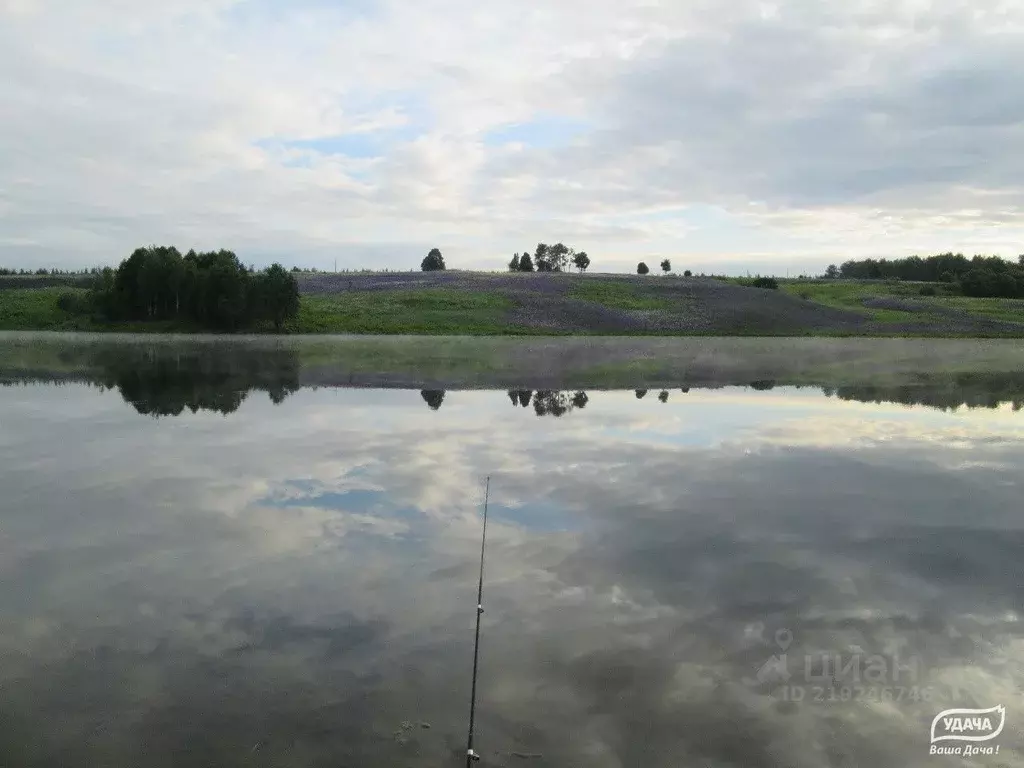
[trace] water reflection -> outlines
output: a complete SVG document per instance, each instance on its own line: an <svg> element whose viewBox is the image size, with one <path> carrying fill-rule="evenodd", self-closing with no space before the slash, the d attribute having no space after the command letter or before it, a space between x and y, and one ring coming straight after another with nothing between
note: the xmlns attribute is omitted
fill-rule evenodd
<svg viewBox="0 0 1024 768"><path fill-rule="evenodd" d="M140 348L128 354L107 352L98 356L100 382L104 386L118 389L124 399L140 413L156 416L175 416L187 409L193 413L205 410L228 414L238 409L250 391L265 391L273 404L280 404L290 394L299 389L299 361L295 352L287 349L269 350L258 358L243 351L210 356L158 354L152 349Z"/></svg>
<svg viewBox="0 0 1024 768"><path fill-rule="evenodd" d="M948 379L911 385L891 386L854 386L822 387L823 392L830 397L834 396L840 399L868 403L897 403L905 405L921 405L942 410L954 411L959 408L998 408L1005 404L1010 404L1013 411L1019 411L1024 405L1024 375L991 374L987 375L961 374Z"/></svg>
<svg viewBox="0 0 1024 768"><path fill-rule="evenodd" d="M257 359L241 354L237 359L182 356L170 357L139 352L133 355L113 355L98 359L99 365L84 378L84 382L102 388L116 389L135 412L156 417L177 416L184 412L211 411L226 415L235 412L253 391L265 391L274 405L301 388L300 366L295 354L283 351ZM918 383L913 385L793 386L798 389L819 391L827 397L852 402L922 406L952 413L960 409L998 409L1008 404L1014 412L1024 409L1024 377L988 376L973 375ZM560 417L586 407L593 395L583 390L520 390L505 393L514 407L533 408L536 415ZM1 386L44 383L61 386L83 380L81 376L66 377L53 375L8 377L0 381ZM420 389L421 398L431 410L438 411L445 402L446 389ZM754 381L746 386L753 391L769 391L775 388L776 381ZM663 404L670 402L670 390L661 390L656 399ZM639 389L633 393L638 401L645 398L649 390ZM679 393L688 394L692 387L681 387Z"/></svg>
<svg viewBox="0 0 1024 768"><path fill-rule="evenodd" d="M184 412L211 411L227 415L237 410L252 391L264 391L275 405L300 388L299 378L300 364L297 352L288 348L267 349L256 352L243 346L223 346L211 349L132 344L120 346L97 346L90 351L85 372L64 375L60 372L7 376L3 384L30 383L40 381L59 383L82 380L102 389L115 389L138 413L155 417L179 415Z"/></svg>
<svg viewBox="0 0 1024 768"><path fill-rule="evenodd" d="M344 386L347 378L342 369L320 368L297 346L252 346L241 343L177 344L135 342L126 344L93 344L64 347L42 366L8 366L0 343L0 384L83 382L103 388L115 388L138 413L155 416L171 416L204 410L227 415L236 411L252 391L264 391L275 405L304 386ZM680 393L731 385L767 393L780 386L819 390L827 397L865 403L892 403L946 410L1011 407L1015 412L1024 407L1024 371L963 371L917 373L898 381L879 380L866 383L834 383L835 371L824 382L809 381L796 367L790 379L766 379L677 384ZM532 407L538 416L563 416L585 407L592 395L584 389L508 389L507 394L513 406ZM436 387L420 389L424 403L437 412L444 403L446 388ZM670 387L662 386L656 398L662 405L670 401ZM634 391L636 399L643 400L650 390L641 387ZM861 372L850 368L844 374L856 377Z"/></svg>
<svg viewBox="0 0 1024 768"><path fill-rule="evenodd" d="M469 686L483 474L493 475L478 722L482 766L923 766L943 764L928 754L928 725L940 708L1004 704L1011 718L995 765L1022 765L1019 741L1024 543L1019 507L1024 428L1018 415L982 406L954 414L933 407L952 377L932 382L929 408L853 405L812 386L701 388L638 402L635 391L316 388L324 379L257 373L236 360L230 376L181 360L165 374L103 379L98 365L61 390L35 383L0 392L0 753L0 765L75 768L98 765L429 766L462 764ZM849 679L857 664L824 671L822 653L898 660L904 677L873 687ZM226 419L218 417L221 394L273 389L289 381L284 402L252 397ZM798 703L761 670L785 653L788 688L801 688L808 700ZM184 403L176 419L138 418L126 401L169 412L158 403ZM175 378L195 369L198 389Z"/></svg>
<svg viewBox="0 0 1024 768"><path fill-rule="evenodd" d="M421 396L431 410L437 411L443 403L445 395L445 390L421 390Z"/></svg>

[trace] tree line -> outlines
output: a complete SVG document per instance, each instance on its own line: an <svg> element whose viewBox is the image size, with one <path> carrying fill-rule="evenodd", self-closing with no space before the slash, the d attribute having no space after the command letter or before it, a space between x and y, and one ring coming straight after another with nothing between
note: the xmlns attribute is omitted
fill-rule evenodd
<svg viewBox="0 0 1024 768"><path fill-rule="evenodd" d="M528 249L521 254L515 253L508 265L508 271L513 272L565 272L572 266L582 273L590 266L591 261L586 251L578 251L560 242L555 244L538 243L532 254Z"/></svg>
<svg viewBox="0 0 1024 768"><path fill-rule="evenodd" d="M76 270L63 270L58 268L50 269L45 268L29 269L20 268L20 269L0 267L0 276L77 276L96 275L101 269L97 267L87 268L83 268Z"/></svg>
<svg viewBox="0 0 1024 768"><path fill-rule="evenodd" d="M956 287L966 296L1015 298L1024 297L1024 255L1019 256L1015 263L996 256L985 256L977 255L969 259L962 254L945 253L926 257L914 256L896 259L880 259L848 260L840 265L830 264L825 273L825 278L840 279L893 279L928 282L941 282Z"/></svg>
<svg viewBox="0 0 1024 768"><path fill-rule="evenodd" d="M204 252L189 251L183 255L175 247L151 246L137 249L115 269L105 268L97 273L90 291L83 303L78 304L73 294L60 297L68 311L90 312L112 321L146 321L169 320L185 321L203 328L234 331L269 322L280 331L284 322L298 314L299 292L295 276L277 263L259 271L245 266L233 251L223 250Z"/></svg>

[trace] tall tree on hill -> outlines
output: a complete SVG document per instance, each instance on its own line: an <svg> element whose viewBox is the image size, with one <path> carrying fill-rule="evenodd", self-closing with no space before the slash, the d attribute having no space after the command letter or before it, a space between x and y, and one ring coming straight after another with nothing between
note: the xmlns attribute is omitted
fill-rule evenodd
<svg viewBox="0 0 1024 768"><path fill-rule="evenodd" d="M566 270L570 259L573 254L572 250L560 242L548 247L547 257L551 264L553 271L562 272Z"/></svg>
<svg viewBox="0 0 1024 768"><path fill-rule="evenodd" d="M573 262L580 272L584 272L590 265L590 261L589 257L585 251L580 251L574 255Z"/></svg>
<svg viewBox="0 0 1024 768"><path fill-rule="evenodd" d="M660 266L663 272L666 274L671 270L671 264L670 260L666 258L662 260Z"/></svg>
<svg viewBox="0 0 1024 768"><path fill-rule="evenodd" d="M547 272L552 271L553 266L548 254L549 245L542 243L538 243L534 256L534 262L538 272Z"/></svg>
<svg viewBox="0 0 1024 768"><path fill-rule="evenodd" d="M649 273L649 268L644 262L640 262L637 266L637 274L641 275L645 275Z"/></svg>
<svg viewBox="0 0 1024 768"><path fill-rule="evenodd" d="M511 272L520 271L520 258L518 253L515 253L508 265L508 270Z"/></svg>
<svg viewBox="0 0 1024 768"><path fill-rule="evenodd" d="M519 271L526 272L534 272L534 265L529 253L523 253L519 261Z"/></svg>
<svg viewBox="0 0 1024 768"><path fill-rule="evenodd" d="M433 247L421 263L421 271L434 271L445 270L446 266L442 255L439 249Z"/></svg>

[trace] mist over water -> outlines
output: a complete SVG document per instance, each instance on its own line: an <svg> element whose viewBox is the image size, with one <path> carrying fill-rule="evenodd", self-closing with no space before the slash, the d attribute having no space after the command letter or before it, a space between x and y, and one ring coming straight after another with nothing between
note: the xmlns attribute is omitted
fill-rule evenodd
<svg viewBox="0 0 1024 768"><path fill-rule="evenodd" d="M233 354L171 355L143 348L59 366L4 368L0 415L0 766L439 766L464 762L484 475L492 477L476 744L484 765L688 766L1021 765L1024 566L1019 474L1024 455L1021 376L1005 370L935 373L893 381L810 384L758 377L725 386L603 388L379 389L326 386L300 354L239 349ZM1000 705L1008 709L997 756L970 758L929 755L929 727L941 709Z"/></svg>

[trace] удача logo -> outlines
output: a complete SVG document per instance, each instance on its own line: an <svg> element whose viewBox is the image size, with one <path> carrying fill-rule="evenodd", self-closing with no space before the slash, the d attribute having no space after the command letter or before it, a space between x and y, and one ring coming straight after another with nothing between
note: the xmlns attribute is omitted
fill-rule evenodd
<svg viewBox="0 0 1024 768"><path fill-rule="evenodd" d="M931 745L929 754L945 754L969 756L979 754L998 754L999 749L998 745L981 747L967 744L940 746L936 743L946 741L973 742L989 742L1001 733L1005 725L1006 711L1004 706L1000 705L986 709L955 708L942 711L932 721L930 736Z"/></svg>

